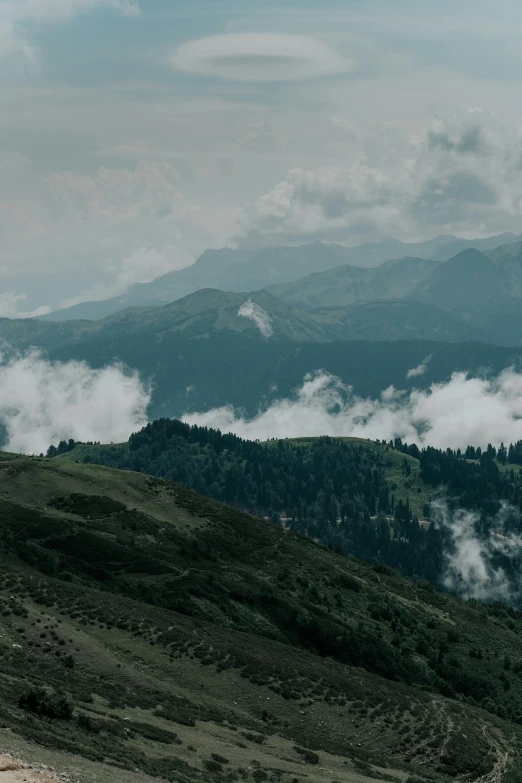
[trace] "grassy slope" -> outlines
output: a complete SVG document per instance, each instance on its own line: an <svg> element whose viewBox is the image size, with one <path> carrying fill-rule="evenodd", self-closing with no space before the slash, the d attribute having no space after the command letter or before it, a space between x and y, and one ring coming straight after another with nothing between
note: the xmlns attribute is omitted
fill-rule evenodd
<svg viewBox="0 0 522 783"><path fill-rule="evenodd" d="M392 639L392 624L371 619L371 605L384 596L414 625L428 630L431 645L451 637L451 655L466 671L499 680L506 654L514 662L520 659L522 622L433 592L423 586L342 558L304 539L165 482L142 475L60 460L13 459L0 462L0 537L36 543L21 562L11 550L0 558L0 722L11 731L0 730L2 749L56 766L84 780L145 781L147 773L178 781L252 780L330 782L396 778L403 781L410 770L422 779L477 778L515 763L522 730L484 711L298 650L282 618L292 606L340 629L363 625ZM74 703L76 712L91 716L96 731L89 731L73 722L50 722L29 716L17 707L17 699L30 682L65 690ZM29 563L49 551L62 553L62 567L75 574L72 582L47 576ZM149 586L151 599L165 586L179 609L193 617L128 597L141 585ZM511 688L505 699L521 700L522 677L509 673ZM102 581L84 570L85 563L111 571L114 579ZM470 659L469 650L481 647L483 660ZM294 748L313 750L318 759ZM64 663L72 655L74 669Z"/></svg>

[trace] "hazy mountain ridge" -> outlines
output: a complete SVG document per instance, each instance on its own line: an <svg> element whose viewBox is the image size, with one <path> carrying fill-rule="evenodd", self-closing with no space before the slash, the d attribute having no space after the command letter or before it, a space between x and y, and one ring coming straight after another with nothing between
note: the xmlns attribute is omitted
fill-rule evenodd
<svg viewBox="0 0 522 783"><path fill-rule="evenodd" d="M340 266L326 272L317 272L303 279L287 284L269 286L267 290L286 301L314 308L324 306L344 306L376 299L400 299L412 297L419 283L428 279L438 264L430 260L412 257L406 257L401 259L387 261L379 267L372 269L365 269L348 265Z"/></svg>
<svg viewBox="0 0 522 783"><path fill-rule="evenodd" d="M361 269L345 265L286 284L268 287L268 291L294 305L312 308L343 306L375 299L392 300L404 298L429 305L451 313L454 318L477 329L484 339L501 344L522 345L522 320L516 317L522 308L522 242L485 252L470 248L462 251L444 262L426 261L422 259L408 258L387 262L375 270Z"/></svg>
<svg viewBox="0 0 522 783"><path fill-rule="evenodd" d="M33 345L51 351L63 346L84 343L94 339L116 339L126 336L148 335L153 340L162 340L175 334L189 338L201 338L220 331L237 332L256 340L270 339L321 342L336 340L422 339L458 342L469 340L488 340L487 334L474 326L466 324L437 308L406 301L378 302L346 307L332 307L316 308L311 311L284 301L266 290L244 293L225 292L212 289L203 289L161 307L129 308L100 320L55 322L32 319L0 319L0 337L14 348L24 349ZM252 314L249 308L259 308ZM259 316L265 325L260 327Z"/></svg>
<svg viewBox="0 0 522 783"><path fill-rule="evenodd" d="M487 249L514 242L521 239L511 234L504 234L476 240L463 240L450 236L441 236L427 242L415 243L405 243L392 239L352 247L316 242L296 247L274 247L255 250L236 250L228 248L205 251L192 266L165 274L149 283L133 285L127 294L107 300L82 303L41 317L46 320L96 319L105 317L129 306L149 306L158 305L181 298L202 288L214 288L238 292L258 289L271 285L299 279L309 274L333 268L342 263L364 268L376 267L389 260L410 256L445 261L461 250L471 247Z"/></svg>

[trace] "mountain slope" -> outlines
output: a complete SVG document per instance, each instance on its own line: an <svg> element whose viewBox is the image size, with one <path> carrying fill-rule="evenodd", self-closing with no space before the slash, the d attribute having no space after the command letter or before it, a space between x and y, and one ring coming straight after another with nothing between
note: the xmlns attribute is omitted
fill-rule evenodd
<svg viewBox="0 0 522 783"><path fill-rule="evenodd" d="M454 241L446 242L438 247L430 257L434 260L443 262L463 251L472 248L476 249L484 253L488 254L496 248L509 246L513 244L520 244L522 235L516 235L511 232L506 232L501 234L479 239L467 240L454 238Z"/></svg>
<svg viewBox="0 0 522 783"><path fill-rule="evenodd" d="M522 345L522 324L519 315L522 304L522 244L518 242L484 253L472 248L463 251L443 262L427 261L420 258L408 258L386 262L376 269L364 269L344 265L291 282L268 287L271 293L296 306L307 307L316 311L322 307L333 307L378 300L391 300L406 299L450 312L453 318L477 331L469 333L469 337L509 345ZM395 339L403 339L408 336L408 330L417 327L413 319L404 330L392 330ZM441 335L447 332L450 325L439 312L438 329ZM431 336L437 336L437 327L434 322ZM447 333L455 333L455 322ZM421 336L419 329L410 335Z"/></svg>
<svg viewBox="0 0 522 783"><path fill-rule="evenodd" d="M94 324L92 333L109 337L132 333L165 335L177 331L188 337L202 337L219 330L228 330L245 333L257 337L275 337L281 339L323 341L341 336L342 328L331 315L318 313L310 316L305 311L291 306L263 290L247 294L224 292L213 289L203 289L165 306L145 309L129 308Z"/></svg>
<svg viewBox="0 0 522 783"><path fill-rule="evenodd" d="M468 249L458 254L434 270L424 283L419 284L414 292L415 297L430 304L463 313L469 310L474 311L480 310L492 301L503 296L503 290L502 281L498 269L490 258L483 253L474 249Z"/></svg>
<svg viewBox="0 0 522 783"><path fill-rule="evenodd" d="M515 298L522 298L522 243L518 242L511 245L502 246L488 252L488 256L501 272L505 295Z"/></svg>
<svg viewBox="0 0 522 783"><path fill-rule="evenodd" d="M322 341L342 337L343 328L336 317L328 313L311 315L280 300L264 290L246 294L219 291L214 289L203 289L161 307L128 308L98 321L72 321L62 322L42 321L38 319L0 319L0 337L13 347L19 349L35 346L51 350L69 344L85 342L96 338L115 339L130 335L148 335L158 339L176 333L188 337L203 337L222 330L241 333L255 338L274 336L280 339ZM245 314L240 314L241 308L246 306Z"/></svg>
<svg viewBox="0 0 522 783"><path fill-rule="evenodd" d="M443 342L458 342L475 341L490 342L490 332L486 325L481 323L476 326L464 322L442 309L418 302L398 300L367 302L344 308L318 308L313 314L326 313L337 318L342 328L343 339L348 340L394 341L401 340L437 340ZM506 332L497 341L501 344L510 344L513 335Z"/></svg>
<svg viewBox="0 0 522 783"><path fill-rule="evenodd" d="M375 299L387 299L408 298L415 290L418 285L429 277L436 266L434 262L418 258L408 257L394 261L390 261L375 269L366 269L345 265L320 273L316 273L294 282L267 287L270 292L286 301L297 305L313 307L328 306L342 306Z"/></svg>
<svg viewBox="0 0 522 783"><path fill-rule="evenodd" d="M97 321L52 322L35 319L0 319L0 338L12 349L23 350L33 346L50 351L95 340L118 340L133 335L156 341L172 339L175 335L196 339L220 332L238 333L255 340L271 339L319 342L360 339L435 339L447 341L488 340L487 334L479 329L462 323L441 309L400 301L374 303L346 308L318 308L308 311L279 299L266 290L240 294L209 289L203 289L161 307L129 308Z"/></svg>
<svg viewBox="0 0 522 783"><path fill-rule="evenodd" d="M505 659L518 660L520 620L502 611L464 603L397 576L339 556L305 539L158 479L58 459L43 461L25 458L0 462L2 473L0 532L2 631L0 639L0 715L4 750L45 755L46 764L76 770L78 780L144 781L147 774L169 781L209 783L219 780L330 783L333 779L351 781L425 779L436 781L502 779L503 773L518 774L521 731L516 721L522 683L517 672L508 673L509 689L504 688ZM54 722L39 716L38 709L56 709L60 693L70 708ZM28 698L41 687L47 688L46 703ZM477 709L467 697L482 698L488 711ZM440 689L462 694L459 700L443 697Z"/></svg>

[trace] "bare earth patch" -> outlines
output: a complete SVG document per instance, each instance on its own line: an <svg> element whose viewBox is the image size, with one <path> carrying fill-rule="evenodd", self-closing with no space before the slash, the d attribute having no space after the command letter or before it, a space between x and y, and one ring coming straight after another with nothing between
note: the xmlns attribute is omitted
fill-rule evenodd
<svg viewBox="0 0 522 783"><path fill-rule="evenodd" d="M65 779L56 777L54 773L45 769L35 769L8 754L4 754L0 756L0 783L64 783Z"/></svg>

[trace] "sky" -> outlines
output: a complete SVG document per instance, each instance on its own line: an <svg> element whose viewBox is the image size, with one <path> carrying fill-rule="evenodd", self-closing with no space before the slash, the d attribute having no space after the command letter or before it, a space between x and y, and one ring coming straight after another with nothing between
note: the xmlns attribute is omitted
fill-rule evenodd
<svg viewBox="0 0 522 783"><path fill-rule="evenodd" d="M0 4L0 316L34 315L81 301L120 295L133 284L191 264L206 247L298 244L318 239L352 245L389 236L412 242L442 233L470 237L522 230L522 5L512 0L436 0L276 0L4 0Z"/></svg>

